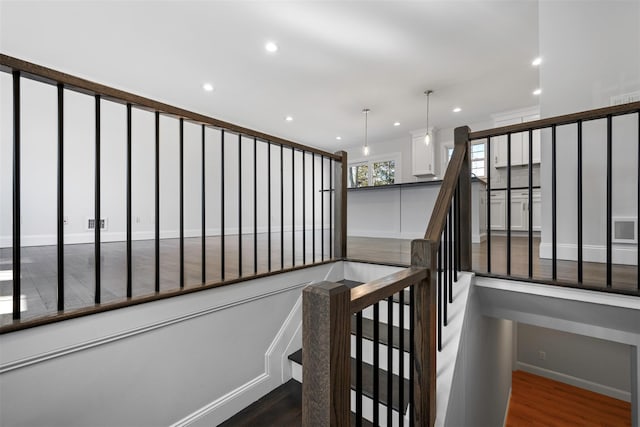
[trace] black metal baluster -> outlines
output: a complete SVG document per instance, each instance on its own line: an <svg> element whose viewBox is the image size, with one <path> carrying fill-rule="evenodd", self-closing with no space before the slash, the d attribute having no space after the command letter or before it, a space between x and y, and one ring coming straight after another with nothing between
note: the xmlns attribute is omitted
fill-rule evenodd
<svg viewBox="0 0 640 427"><path fill-rule="evenodd" d="M268 271L271 272L272 258L272 253L271 220L271 143L267 140L267 207L268 237L268 252Z"/></svg>
<svg viewBox="0 0 640 427"><path fill-rule="evenodd" d="M511 202L511 133L508 133L507 136L507 225L506 223L507 231L506 256L507 263L506 268L506 273L508 277L511 273L511 213L512 209Z"/></svg>
<svg viewBox="0 0 640 427"><path fill-rule="evenodd" d="M606 217L607 231L606 235L607 241L606 246L607 258L606 283L607 289L612 287L612 188L612 116L608 114L607 119L607 202L607 210Z"/></svg>
<svg viewBox="0 0 640 427"><path fill-rule="evenodd" d="M379 330L380 326L379 309L379 304L377 301L373 306L373 329L373 391L373 421L374 425L379 425L379 348Z"/></svg>
<svg viewBox="0 0 640 427"><path fill-rule="evenodd" d="M458 281L458 271L459 251L458 253L459 245L458 213L459 201L458 187L455 188L452 204L453 212L453 243L454 249L453 254L454 256L453 281L456 282Z"/></svg>
<svg viewBox="0 0 640 427"><path fill-rule="evenodd" d="M486 226L486 230L487 254L487 273L491 273L491 170L493 167L491 163L491 139L489 136L487 139L487 175L486 187L487 189L486 199L487 209Z"/></svg>
<svg viewBox="0 0 640 427"><path fill-rule="evenodd" d="M556 182L556 125L552 125L552 280L557 280L557 233L556 210L557 205Z"/></svg>
<svg viewBox="0 0 640 427"><path fill-rule="evenodd" d="M404 290L399 291L399 302L398 306L399 314L399 361L398 400L398 422L401 427L404 423L403 422L404 412L403 414L404 402L404 354L405 350L404 335L405 330L404 327Z"/></svg>
<svg viewBox="0 0 640 427"><path fill-rule="evenodd" d="M127 298L132 298L132 276L133 272L132 253L132 105L128 102L126 106L127 124L127 155L126 190L126 255L127 269L126 288Z"/></svg>
<svg viewBox="0 0 640 427"><path fill-rule="evenodd" d="M329 259L333 259L333 246L332 242L333 234L333 196L334 192L333 185L333 159L329 157L329 219Z"/></svg>
<svg viewBox="0 0 640 427"><path fill-rule="evenodd" d="M578 120L577 125L577 175L577 182L578 186L577 191L577 208L578 212L577 225L577 255L578 265L577 267L578 283L582 285L583 279L583 216L582 212L583 204L582 194L583 184L582 180L583 174L582 165L583 167L582 158L582 120Z"/></svg>
<svg viewBox="0 0 640 427"><path fill-rule="evenodd" d="M13 81L13 225L12 259L13 263L13 306L12 315L14 320L20 319L21 315L20 307L21 289L21 194L21 106L20 71L12 71Z"/></svg>
<svg viewBox="0 0 640 427"><path fill-rule="evenodd" d="M302 249L303 247L302 254L303 258L302 262L304 266L306 263L306 152L302 150Z"/></svg>
<svg viewBox="0 0 640 427"><path fill-rule="evenodd" d="M280 226L280 253L281 269L284 269L284 163L283 144L280 144Z"/></svg>
<svg viewBox="0 0 640 427"><path fill-rule="evenodd" d="M201 226L202 230L201 249L201 281L204 285L206 281L206 195L205 162L205 125L201 125L201 156L202 154L201 163Z"/></svg>
<svg viewBox="0 0 640 427"><path fill-rule="evenodd" d="M57 87L58 115L58 143L57 158L58 162L57 167L57 258L57 281L58 289L57 308L59 312L64 311L64 229L64 87L62 83L58 83Z"/></svg>
<svg viewBox="0 0 640 427"><path fill-rule="evenodd" d="M638 166L637 189L637 218L640 217L640 110L638 113ZM640 292L640 243L637 243L636 247L637 255L637 288Z"/></svg>
<svg viewBox="0 0 640 427"><path fill-rule="evenodd" d="M363 362L362 357L362 310L356 314L356 388L355 392L356 398L356 426L362 426L362 391L363 377L362 366Z"/></svg>
<svg viewBox="0 0 640 427"><path fill-rule="evenodd" d="M316 153L312 152L312 188L311 192L312 196L312 263L315 263L316 253L315 225L315 202L316 198L315 185L315 154Z"/></svg>
<svg viewBox="0 0 640 427"><path fill-rule="evenodd" d="M292 267L296 266L295 265L295 259L296 255L295 248L295 234L296 236L295 227L295 150L292 146L291 151L291 159L292 163L291 167L292 175L292 181L291 185L292 189L292 221L291 219L292 225Z"/></svg>
<svg viewBox="0 0 640 427"><path fill-rule="evenodd" d="M448 317L447 313L448 309L448 299L447 295L448 281L447 275L448 255L448 244L447 225L445 221L444 230L444 234L442 240L443 247L442 248L442 255L443 267L442 271L443 297L443 325L446 326L448 325Z"/></svg>
<svg viewBox="0 0 640 427"><path fill-rule="evenodd" d="M180 288L184 288L184 277L185 273L184 258L184 119L180 117L179 122L179 178L179 224L180 228L179 233L180 233L179 238L180 238L179 245L180 269L180 276L179 280Z"/></svg>
<svg viewBox="0 0 640 427"><path fill-rule="evenodd" d="M386 402L387 416L387 426L392 426L392 413L393 379L393 297L387 297L387 376L387 398Z"/></svg>
<svg viewBox="0 0 640 427"><path fill-rule="evenodd" d="M454 266L453 253L453 244L452 239L453 235L452 228L452 222L453 224L452 215L453 208L452 205L449 209L447 225L448 229L449 243L448 241L449 254L448 258L449 260L448 269L449 267L448 278L448 291L449 297L448 302L451 303L453 302L453 292L452 287L453 277L453 273L455 270Z"/></svg>
<svg viewBox="0 0 640 427"><path fill-rule="evenodd" d="M528 135L528 277L533 278L533 203L532 199L533 193L533 167L532 163L533 149L533 130L529 128Z"/></svg>
<svg viewBox="0 0 640 427"><path fill-rule="evenodd" d="M94 204L94 239L95 249L94 253L95 281L95 289L94 300L95 304L100 304L101 298L101 261L100 222L101 215L100 212L100 163L100 154L101 132L100 128L101 124L100 95L95 95L95 183L95 189L94 193L95 197Z"/></svg>
<svg viewBox="0 0 640 427"><path fill-rule="evenodd" d="M258 227L257 223L258 219L257 210L257 138L254 137L253 154L253 166L254 176L253 174L254 182L254 201L253 205L254 209L254 274L258 275L257 274L258 270L258 245L257 241Z"/></svg>
<svg viewBox="0 0 640 427"><path fill-rule="evenodd" d="M154 262L155 266L155 291L156 293L160 292L160 114L157 110L155 113L155 191L155 240L154 244L155 254L155 258Z"/></svg>
<svg viewBox="0 0 640 427"><path fill-rule="evenodd" d="M443 243L442 240L439 244L437 254L437 302L438 306L437 311L438 322L437 320L438 332L438 351L441 352L442 350L442 336L443 314L443 298L442 275L442 257L443 253L442 247Z"/></svg>
<svg viewBox="0 0 640 427"><path fill-rule="evenodd" d="M221 182L221 201L220 205L221 211L221 234L220 257L221 261L220 265L221 271L221 281L225 281L225 166L224 168L225 160L225 131L223 128L221 131L221 153L220 151L221 158L220 162Z"/></svg>
<svg viewBox="0 0 640 427"><path fill-rule="evenodd" d="M242 236L243 232L242 225L242 135L238 133L238 277L242 277Z"/></svg>
<svg viewBox="0 0 640 427"><path fill-rule="evenodd" d="M324 261L324 194L325 196L324 187L324 157L325 156L321 155L321 183L320 187L321 187L320 191L321 199L321 261Z"/></svg>
<svg viewBox="0 0 640 427"><path fill-rule="evenodd" d="M415 317L415 296L414 285L409 286L410 298L409 308L410 316L410 344L409 367L409 401L412 412L409 415L410 423L410 427L414 425L415 404L414 389L414 375L415 353L415 329L414 325Z"/></svg>

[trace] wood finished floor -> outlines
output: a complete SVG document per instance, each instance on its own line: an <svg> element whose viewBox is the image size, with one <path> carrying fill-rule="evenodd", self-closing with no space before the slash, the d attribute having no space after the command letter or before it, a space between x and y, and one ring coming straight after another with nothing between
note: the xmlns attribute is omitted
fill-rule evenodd
<svg viewBox="0 0 640 427"><path fill-rule="evenodd" d="M26 297L28 310L22 313L23 320L57 313L57 262L55 246L22 247L22 292ZM94 249L92 244L77 244L64 246L65 266L65 310L92 306L94 299ZM408 265L410 261L410 240L357 237L349 237L347 257L363 260ZM126 292L126 247L124 242L101 244L102 302L124 301ZM154 294L154 240L133 241L133 296L139 296ZM238 264L238 236L225 236L225 279L237 278L241 267L243 277L254 274L254 235L244 235L242 241L242 265ZM179 288L179 239L162 239L160 249L160 290L174 290ZM201 286L201 238L186 238L185 243L185 287ZM276 270L293 266L294 241L290 232L281 239L280 233L271 233L271 269ZM221 243L219 237L207 237L206 242L206 281L211 282L221 281ZM528 268L528 253L527 238L515 236L512 240L512 275L526 277ZM638 286L636 266L613 265L613 288L633 290ZM506 238L493 235L491 243L492 273L506 274ZM312 262L314 254L311 232L306 234L304 258L301 249L303 245L302 232L295 235L295 265ZM591 286L604 287L606 270L604 264L584 263L584 283ZM533 256L534 279L551 280L551 261L537 257L540 241L535 237ZM266 234L259 234L257 241L257 272L268 272L268 239ZM577 263L569 261L558 261L558 279L566 281L575 281L577 276ZM479 272L486 272L486 242L473 245L473 268ZM329 234L325 232L324 241L319 231L315 237L315 260L329 259ZM0 270L11 270L12 250L0 248ZM0 281L0 296L12 295L12 281ZM10 314L1 314L0 326L13 322Z"/></svg>
<svg viewBox="0 0 640 427"><path fill-rule="evenodd" d="M603 426L618 427L631 426L631 408L630 403L599 394L545 378L522 371L514 371L512 377L512 393L505 427L554 427Z"/></svg>

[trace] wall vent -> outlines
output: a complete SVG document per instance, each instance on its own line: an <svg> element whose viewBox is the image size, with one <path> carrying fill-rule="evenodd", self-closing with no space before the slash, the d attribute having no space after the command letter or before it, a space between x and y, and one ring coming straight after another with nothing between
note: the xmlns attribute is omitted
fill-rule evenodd
<svg viewBox="0 0 640 427"><path fill-rule="evenodd" d="M613 217L613 230L612 243L620 243L637 244L637 217Z"/></svg>
<svg viewBox="0 0 640 427"><path fill-rule="evenodd" d="M96 222L94 218L87 218L87 230L95 230L96 224ZM100 220L100 229L103 230L107 230L108 228L108 218L104 218Z"/></svg>

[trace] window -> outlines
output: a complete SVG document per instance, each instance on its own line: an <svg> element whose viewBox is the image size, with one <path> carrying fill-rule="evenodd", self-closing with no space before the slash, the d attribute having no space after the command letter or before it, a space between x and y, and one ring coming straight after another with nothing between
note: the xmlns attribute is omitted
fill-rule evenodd
<svg viewBox="0 0 640 427"><path fill-rule="evenodd" d="M480 177L486 177L486 161L485 146L485 142L480 142L478 143L473 143L471 146L471 171L473 176ZM453 153L453 147L446 147L447 152L446 157L447 164L450 159Z"/></svg>
<svg viewBox="0 0 640 427"><path fill-rule="evenodd" d="M353 165L349 167L349 178L348 187L353 188L369 186L368 169L368 163Z"/></svg>
<svg viewBox="0 0 640 427"><path fill-rule="evenodd" d="M375 159L353 163L349 165L348 180L348 188L354 188L372 186L380 186L394 184L396 181L396 174L398 171L398 159L392 158L390 160L388 156Z"/></svg>

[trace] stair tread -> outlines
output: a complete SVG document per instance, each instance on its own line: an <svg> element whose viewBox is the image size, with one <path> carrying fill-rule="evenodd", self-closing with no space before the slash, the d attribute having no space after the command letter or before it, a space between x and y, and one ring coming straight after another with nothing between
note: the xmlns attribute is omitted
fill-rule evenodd
<svg viewBox="0 0 640 427"><path fill-rule="evenodd" d="M220 427L242 427L268 426L291 427L299 427L302 422L302 385L295 380L291 380L272 391L221 424ZM363 418L362 425L366 427L373 427L372 423ZM351 425L356 425L355 414L351 412Z"/></svg>
<svg viewBox="0 0 640 427"><path fill-rule="evenodd" d="M370 319L364 318L362 320L362 334L363 338L373 341L374 335L374 321ZM379 343L386 345L388 344L388 329L387 324L381 324L379 328ZM409 330L404 329L403 334L404 335L403 350L409 353L410 349L410 340L411 336ZM399 337L400 328L393 326L393 338L392 347L398 349L400 348ZM356 316L352 316L351 321L351 333L355 336L357 329L357 323Z"/></svg>
<svg viewBox="0 0 640 427"><path fill-rule="evenodd" d="M373 398L373 366L363 362L363 394L369 398ZM387 371L378 368L379 388L379 396L380 402L386 405L387 401ZM398 383L400 379L397 375L392 374L393 394L392 408L399 411ZM405 378L403 382L404 390L404 406L402 412L405 413L408 405L410 382ZM288 356L289 360L302 365L302 348ZM356 360L351 357L351 386L354 390L356 381Z"/></svg>

